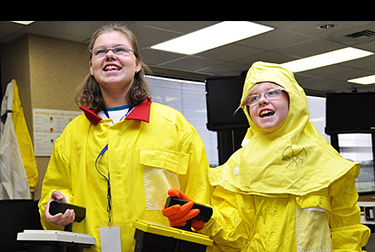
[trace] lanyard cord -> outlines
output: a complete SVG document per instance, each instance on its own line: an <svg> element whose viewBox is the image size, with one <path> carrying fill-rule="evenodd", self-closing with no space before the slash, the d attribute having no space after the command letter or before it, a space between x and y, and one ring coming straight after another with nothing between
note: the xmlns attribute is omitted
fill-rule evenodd
<svg viewBox="0 0 375 252"><path fill-rule="evenodd" d="M99 171L98 167L97 166L98 159L108 150L108 143L101 151L97 157L95 163L95 167L98 173L106 180L107 184L107 190L108 188L107 195L107 200L108 202L107 207L107 211L109 215L109 217L108 226L110 227L112 226L111 217L111 210L112 212L111 203L111 192L110 177L110 173L108 170L108 177L107 177Z"/></svg>
<svg viewBox="0 0 375 252"><path fill-rule="evenodd" d="M107 195L107 211L109 215L109 219L108 224L109 227L112 227L112 218L111 211L112 213L111 200L111 191L110 176L110 172L108 169L108 177L107 177L102 173L100 171L97 166L98 161L101 156L108 150L108 144L106 144L106 145L101 151L97 157L95 161L95 167L98 173L106 180L107 184L107 190L108 188ZM129 108L127 112L120 120L120 121L129 114L134 107L133 107L126 105L125 104L124 109L125 107ZM109 114L107 109L104 109L104 112L107 117L110 118Z"/></svg>

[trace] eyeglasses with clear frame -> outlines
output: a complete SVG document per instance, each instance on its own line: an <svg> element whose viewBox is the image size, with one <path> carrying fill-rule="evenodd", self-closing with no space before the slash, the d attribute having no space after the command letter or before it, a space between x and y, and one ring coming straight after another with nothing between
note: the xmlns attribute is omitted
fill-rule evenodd
<svg viewBox="0 0 375 252"><path fill-rule="evenodd" d="M134 50L126 47L127 46L116 46L118 47L110 48L98 47L91 50L90 51L93 57L97 58L101 58L106 56L109 51L112 51L115 55L120 56L127 56L131 51L134 55Z"/></svg>
<svg viewBox="0 0 375 252"><path fill-rule="evenodd" d="M281 88L274 88L276 89L271 89L266 92L262 94L254 94L251 95L246 98L245 101L246 106L250 107L258 104L261 97L261 95L262 95L268 100L273 100L278 99L281 95L284 90L285 92L285 89Z"/></svg>

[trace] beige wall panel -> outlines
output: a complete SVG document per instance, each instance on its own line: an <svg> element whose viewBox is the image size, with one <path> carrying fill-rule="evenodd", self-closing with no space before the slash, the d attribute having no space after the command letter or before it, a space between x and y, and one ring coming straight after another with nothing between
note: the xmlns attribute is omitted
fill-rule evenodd
<svg viewBox="0 0 375 252"><path fill-rule="evenodd" d="M29 41L30 63L30 76L32 104L32 108L58 109L67 110L79 110L74 100L74 95L76 88L85 78L89 72L89 57L87 51L87 45L83 44L34 35L30 35ZM39 174L39 181L35 196L36 200L40 198L42 182L49 162L49 157L36 157Z"/></svg>
<svg viewBox="0 0 375 252"><path fill-rule="evenodd" d="M88 45L34 35L30 35L29 47L30 55L30 68L31 86L32 108L39 108L73 110L78 110L74 100L74 93L77 87L84 79L89 72L89 58L86 50Z"/></svg>

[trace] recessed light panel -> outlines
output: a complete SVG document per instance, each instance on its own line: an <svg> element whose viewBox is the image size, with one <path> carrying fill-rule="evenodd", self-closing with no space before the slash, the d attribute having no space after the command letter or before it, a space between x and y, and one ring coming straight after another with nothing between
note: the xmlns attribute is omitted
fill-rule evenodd
<svg viewBox="0 0 375 252"><path fill-rule="evenodd" d="M24 25L28 25L36 21L9 21L11 22Z"/></svg>
<svg viewBox="0 0 375 252"><path fill-rule="evenodd" d="M364 57L374 54L375 53L363 50L350 47L340 49L308 57L288 62L281 64L283 66L288 68L294 72L300 72L313 69L344 62Z"/></svg>
<svg viewBox="0 0 375 252"><path fill-rule="evenodd" d="M366 85L372 84L375 84L375 75L369 75L371 76L368 76L352 79L346 81L348 82L359 84Z"/></svg>
<svg viewBox="0 0 375 252"><path fill-rule="evenodd" d="M189 55L198 53L231 43L263 33L273 30L274 28L246 21L225 21L191 33L182 36L153 46L150 48Z"/></svg>

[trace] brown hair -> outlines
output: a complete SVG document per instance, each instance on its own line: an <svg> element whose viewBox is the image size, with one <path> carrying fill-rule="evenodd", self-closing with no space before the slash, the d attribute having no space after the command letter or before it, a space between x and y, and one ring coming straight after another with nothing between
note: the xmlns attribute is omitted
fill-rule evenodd
<svg viewBox="0 0 375 252"><path fill-rule="evenodd" d="M94 44L96 40L101 34L112 31L118 31L123 33L126 35L130 42L136 58L141 64L141 70L135 74L134 78L134 82L127 95L127 101L130 106L136 106L144 100L149 98L150 94L150 90L146 80L144 76L145 71L151 72L150 68L144 63L140 54L137 40L134 34L125 26L114 24L108 24L98 29L92 36L91 41L88 47L88 51L90 56L90 61L92 57L91 49L92 51ZM99 111L104 109L105 107L104 101L102 95L101 90L98 83L93 76L89 74L80 86L77 87L75 98L77 104L86 106L90 109Z"/></svg>

